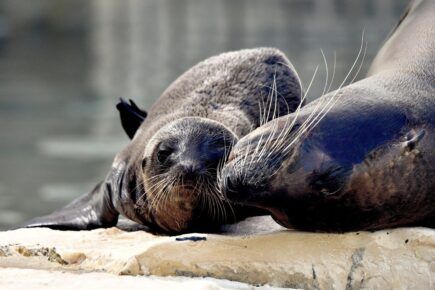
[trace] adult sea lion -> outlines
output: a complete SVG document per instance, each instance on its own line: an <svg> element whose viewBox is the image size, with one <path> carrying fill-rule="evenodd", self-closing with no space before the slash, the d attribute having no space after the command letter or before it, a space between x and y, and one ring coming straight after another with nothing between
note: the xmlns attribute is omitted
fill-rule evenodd
<svg viewBox="0 0 435 290"><path fill-rule="evenodd" d="M284 55L276 49L262 48L227 53L212 57L194 66L171 84L151 108L148 114L137 107L134 103L128 104L122 101L118 106L125 131L133 141L116 156L111 169L105 180L97 185L93 190L52 214L32 220L24 225L28 227L48 227L58 229L79 230L115 226L120 214L137 223L148 226L153 231L171 233L211 230L221 223L235 221L250 215L250 210L240 205L234 208L224 200L216 188L217 171L233 145L241 137L260 125L260 123L295 110L300 103L301 88L299 79ZM272 105L271 98L275 89L281 93L272 104L278 109L276 116L261 114L263 106Z"/></svg>
<svg viewBox="0 0 435 290"><path fill-rule="evenodd" d="M366 78L319 98L293 113L274 120L258 128L240 140L235 146L222 172L221 187L226 196L232 201L269 210L275 219L285 227L314 231L331 231L372 230L409 225L424 225L433 227L435 220L435 7L434 0L412 2L396 28L377 55Z"/></svg>

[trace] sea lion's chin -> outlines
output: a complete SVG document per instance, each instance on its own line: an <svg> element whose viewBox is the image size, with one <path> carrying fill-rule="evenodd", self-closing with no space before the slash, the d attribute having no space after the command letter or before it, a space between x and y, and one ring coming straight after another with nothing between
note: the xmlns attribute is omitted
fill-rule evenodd
<svg viewBox="0 0 435 290"><path fill-rule="evenodd" d="M176 186L164 194L164 196L160 194L148 197L148 201L152 208L152 213L153 219L161 228L170 233L180 233L188 230L189 227L194 223L199 216L199 210L198 206L199 194L195 188L190 186Z"/></svg>
<svg viewBox="0 0 435 290"><path fill-rule="evenodd" d="M193 187L187 186L181 186L183 187L178 187L173 189L170 193L171 196L168 202L170 204L178 207L180 210L185 211L192 211L197 205L197 201L199 197L199 192Z"/></svg>
<svg viewBox="0 0 435 290"><path fill-rule="evenodd" d="M184 198L180 196L176 196L162 203L154 208L153 219L159 224L161 228L168 232L172 233L176 233L183 232L187 230L194 219L194 205L189 198Z"/></svg>

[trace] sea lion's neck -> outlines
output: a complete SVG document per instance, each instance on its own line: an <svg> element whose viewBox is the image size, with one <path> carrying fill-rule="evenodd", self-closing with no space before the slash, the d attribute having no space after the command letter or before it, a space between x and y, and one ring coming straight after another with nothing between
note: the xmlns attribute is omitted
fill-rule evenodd
<svg viewBox="0 0 435 290"><path fill-rule="evenodd" d="M433 82L433 71L435 71L435 1L431 0L418 0L412 2L400 21L393 31L391 36L381 49L372 64L368 74L370 76L385 71L396 71L413 75L418 74L419 81L425 80Z"/></svg>

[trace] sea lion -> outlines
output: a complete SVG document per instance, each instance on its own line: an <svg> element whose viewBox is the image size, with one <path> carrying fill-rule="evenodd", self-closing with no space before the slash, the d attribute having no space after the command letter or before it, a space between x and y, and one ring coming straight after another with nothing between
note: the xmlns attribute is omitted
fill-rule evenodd
<svg viewBox="0 0 435 290"><path fill-rule="evenodd" d="M263 125L241 139L234 147L227 163L222 171L221 189L230 201L269 210L276 221L285 227L313 231L327 231L339 232L357 230L374 230L397 226L416 225L434 226L435 216L435 31L435 0L413 1L401 20L377 55L366 78L323 96L292 113Z"/></svg>
<svg viewBox="0 0 435 290"><path fill-rule="evenodd" d="M58 229L79 230L115 226L120 214L135 222L146 226L153 232L176 233L195 231L210 231L221 223L233 222L251 214L244 206L233 207L222 198L217 189L217 172L233 145L241 137L268 120L295 110L301 101L301 87L299 78L282 52L271 48L258 48L226 53L208 59L194 66L171 84L146 114L133 103L129 104L123 101L118 104L123 128L133 141L115 157L112 167L105 180L97 185L91 192L80 197L64 208L49 215L32 220L23 226L28 227L48 227ZM277 115L262 115L262 108L272 105L277 108ZM273 94L277 90L281 95Z"/></svg>

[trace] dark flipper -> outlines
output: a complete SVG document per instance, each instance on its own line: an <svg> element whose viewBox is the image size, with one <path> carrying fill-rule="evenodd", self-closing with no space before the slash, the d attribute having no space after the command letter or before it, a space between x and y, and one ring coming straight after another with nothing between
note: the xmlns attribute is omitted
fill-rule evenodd
<svg viewBox="0 0 435 290"><path fill-rule="evenodd" d="M96 228L116 226L118 218L118 212L113 207L110 196L110 190L108 184L104 182L101 182L89 193L82 195L65 207L51 214L33 219L20 226L21 227L29 228L38 227L45 227L62 230L87 230Z"/></svg>
<svg viewBox="0 0 435 290"><path fill-rule="evenodd" d="M131 100L129 100L130 104L126 102L121 98L119 102L116 106L120 114L121 122L122 126L131 140L133 138L137 130L147 115L147 112L142 110Z"/></svg>

